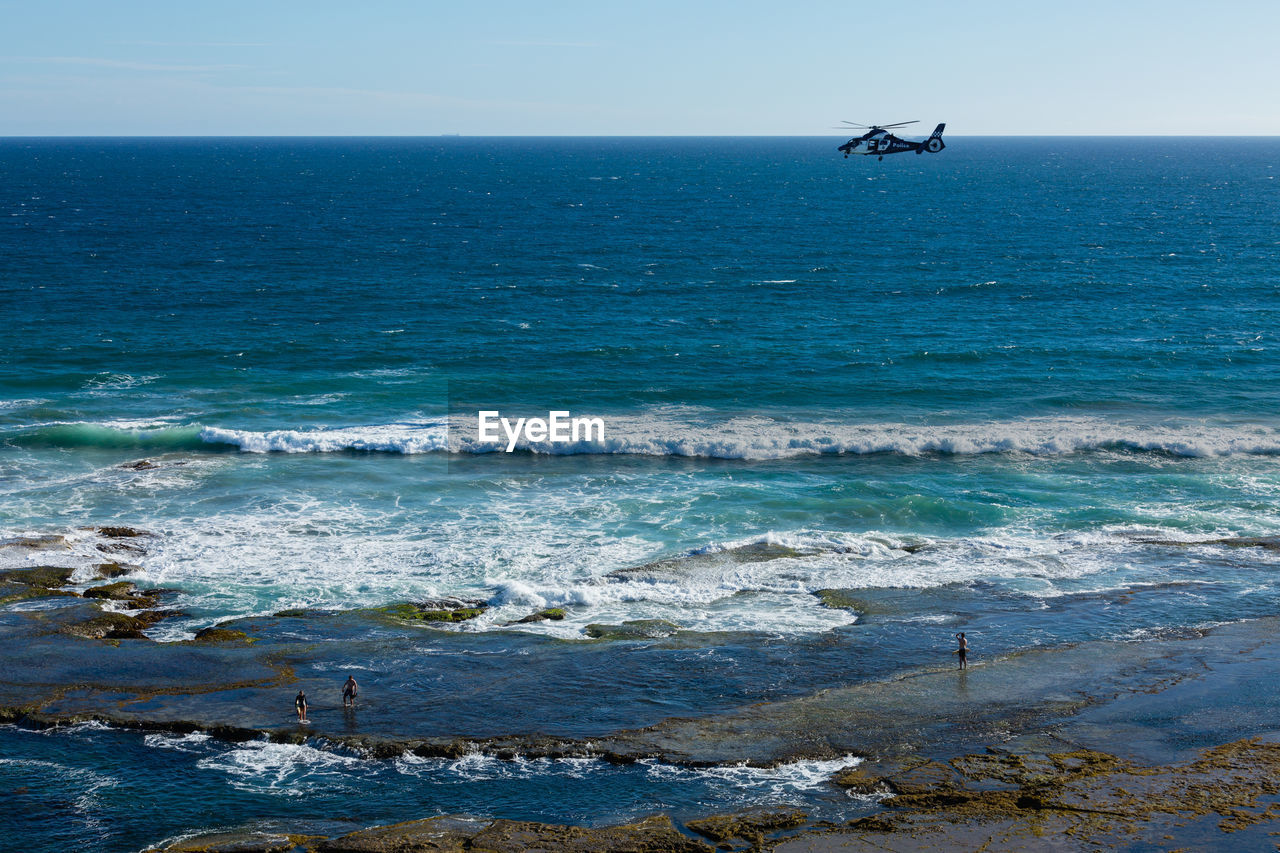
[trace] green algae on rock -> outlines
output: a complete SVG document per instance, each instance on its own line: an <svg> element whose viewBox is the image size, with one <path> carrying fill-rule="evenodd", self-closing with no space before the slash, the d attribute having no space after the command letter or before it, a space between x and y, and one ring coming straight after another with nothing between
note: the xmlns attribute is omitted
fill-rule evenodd
<svg viewBox="0 0 1280 853"><path fill-rule="evenodd" d="M0 605L23 600L46 597L79 597L77 592L27 582L22 578L14 579L6 573L0 573Z"/></svg>
<svg viewBox="0 0 1280 853"><path fill-rule="evenodd" d="M66 633L84 638L109 640L132 639L149 640L143 632L155 621L128 614L115 612L104 612L90 618L65 624L62 629Z"/></svg>
<svg viewBox="0 0 1280 853"><path fill-rule="evenodd" d="M511 624L525 624L543 621L560 621L566 619L566 611L562 608L548 608L541 611L526 616Z"/></svg>
<svg viewBox="0 0 1280 853"><path fill-rule="evenodd" d="M256 642L245 632L240 630L224 628L219 626L212 626L201 629L196 632L193 642L204 643L218 643L233 642L249 644Z"/></svg>
<svg viewBox="0 0 1280 853"><path fill-rule="evenodd" d="M482 600L462 599L440 599L415 603L405 602L373 608L374 611L401 621L435 623L458 623L476 618L488 609L488 603Z"/></svg>
<svg viewBox="0 0 1280 853"><path fill-rule="evenodd" d="M70 583L70 578L74 572L74 568L51 566L39 566L27 569L11 569L0 571L0 580L16 583L48 590L55 590Z"/></svg>

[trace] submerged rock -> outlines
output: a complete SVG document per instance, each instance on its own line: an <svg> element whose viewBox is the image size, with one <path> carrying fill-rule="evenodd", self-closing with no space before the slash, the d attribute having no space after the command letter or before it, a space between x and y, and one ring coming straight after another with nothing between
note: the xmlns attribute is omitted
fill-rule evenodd
<svg viewBox="0 0 1280 853"><path fill-rule="evenodd" d="M1179 547L1186 547L1212 545L1231 547L1256 547L1271 550L1280 550L1280 537L1274 536L1266 537L1229 537L1198 540L1139 539L1139 543L1162 546Z"/></svg>
<svg viewBox="0 0 1280 853"><path fill-rule="evenodd" d="M593 623L586 626L584 630L589 637L600 639L626 640L663 638L675 634L682 627L675 623L661 619L648 619L627 621L617 625Z"/></svg>
<svg viewBox="0 0 1280 853"><path fill-rule="evenodd" d="M294 849L298 844L298 839L285 835L251 831L249 832L223 832L200 835L174 843L163 848L163 853L280 853Z"/></svg>
<svg viewBox="0 0 1280 853"><path fill-rule="evenodd" d="M835 609L847 609L862 612L866 612L871 609L869 603L864 599L853 596L849 590L830 588L817 590L811 593L818 598L824 607Z"/></svg>
<svg viewBox="0 0 1280 853"><path fill-rule="evenodd" d="M700 552L655 561L638 566L616 570L609 573L607 577L625 580L637 578L680 578L703 571L734 565L764 562L781 559L790 559L813 555L820 552L811 549L801 550L774 543L758 542L716 551Z"/></svg>

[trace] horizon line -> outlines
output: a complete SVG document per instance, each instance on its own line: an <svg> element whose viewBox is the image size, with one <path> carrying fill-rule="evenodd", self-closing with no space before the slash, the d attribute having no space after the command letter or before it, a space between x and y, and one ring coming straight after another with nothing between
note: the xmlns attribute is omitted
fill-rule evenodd
<svg viewBox="0 0 1280 853"><path fill-rule="evenodd" d="M509 134L473 134L447 132L414 134L304 133L273 134L239 133L168 133L47 134L34 133L20 134L0 134L0 140L33 139L492 139L503 140L526 139L813 139L844 138L849 134ZM1269 139L1280 138L1280 133L1118 133L1114 132L1078 133L971 133L958 132L946 134L950 138L1127 138L1134 139L1187 138L1222 139L1229 138Z"/></svg>

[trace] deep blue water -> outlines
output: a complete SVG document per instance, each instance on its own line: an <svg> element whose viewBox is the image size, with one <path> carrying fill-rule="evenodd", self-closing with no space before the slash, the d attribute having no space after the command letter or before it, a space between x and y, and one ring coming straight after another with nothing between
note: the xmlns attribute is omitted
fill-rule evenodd
<svg viewBox="0 0 1280 853"><path fill-rule="evenodd" d="M501 624L544 606L567 606L568 619L519 629L576 639L588 623L666 617L694 631L728 631L724 655L747 661L766 643L792 644L755 678L705 676L704 690L736 703L806 692L841 676L838 657L804 668L810 640L832 634L850 646L846 679L886 676L886 662L852 650L881 643L902 667L925 665L958 623L971 626L987 649L1122 637L1280 612L1273 551L1150 546L1142 540L1274 535L1280 482L1278 140L1209 138L954 138L940 155L842 159L833 139L0 139L0 535L71 533L68 564L83 565L95 541L78 526L124 522L159 534L138 577L182 590L190 618L163 623L156 636L172 640L215 621L297 607L352 607L446 594L486 597L494 608L466 628L503 647ZM530 773L493 782L502 793L343 762L325 770L341 804L348 774L377 773L390 803L432 785L434 810L465 811L488 796L521 815L629 816L628 809ZM605 419L605 440L498 453L474 440L479 409L529 416L560 408ZM70 750L59 737L4 730L0 737L15 760L57 764L67 797L91 774L120 779L112 749ZM813 590L928 590L911 609L877 620L819 606ZM254 762L241 778L214 760L198 772L236 812L277 772ZM743 565L695 559L767 541L799 548L804 556ZM114 849L92 826L128 818L99 796L75 841ZM1104 605L1115 590L1185 584L1137 609ZM605 720L651 719L642 697L622 694ZM607 573L669 557L678 567L612 582ZM672 809L694 814L702 781L671 789ZM74 737L127 740L139 756L162 754L136 736L88 731Z"/></svg>

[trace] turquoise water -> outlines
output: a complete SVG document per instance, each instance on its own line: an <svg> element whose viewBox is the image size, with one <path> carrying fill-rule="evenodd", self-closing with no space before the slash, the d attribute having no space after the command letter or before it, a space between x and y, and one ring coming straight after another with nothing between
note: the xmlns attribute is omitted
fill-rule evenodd
<svg viewBox="0 0 1280 853"><path fill-rule="evenodd" d="M1096 638L1130 638L1280 611L1274 550L1148 543L1276 533L1280 423L1276 139L955 139L941 156L844 161L828 139L0 140L0 315L0 536L70 534L70 561L89 559L97 540L80 526L119 522L157 533L138 582L180 588L186 617L160 623L154 636L177 640L220 620L300 607L347 608L444 595L486 598L493 608L460 629L505 648L513 631L573 639L590 623L664 617L694 631L726 632L721 653L745 661L771 642L790 650L752 676L717 687L714 666L703 676L727 707L926 663L963 623L991 650ZM475 440L477 410L529 417L561 409L604 419L605 439L562 445L526 441L511 455ZM815 589L921 592L890 619L821 607ZM109 757L76 763L54 738L7 733L25 757L88 773L117 774ZM504 789L523 815L553 815L565 796L512 780ZM699 559L766 542L797 548L798 556L760 562ZM652 717L642 694L620 694L609 722ZM1130 588L1158 590L1144 608L1108 608L1108 595ZM546 605L568 608L564 622L501 626ZM804 669L821 637L835 637L848 654ZM627 810L592 800L570 810L606 820ZM473 800L441 794L440 811L465 810ZM215 760L229 804L242 791ZM689 812L698 795L686 787L676 806ZM892 649L891 663L851 647ZM611 577L661 559L675 563Z"/></svg>

